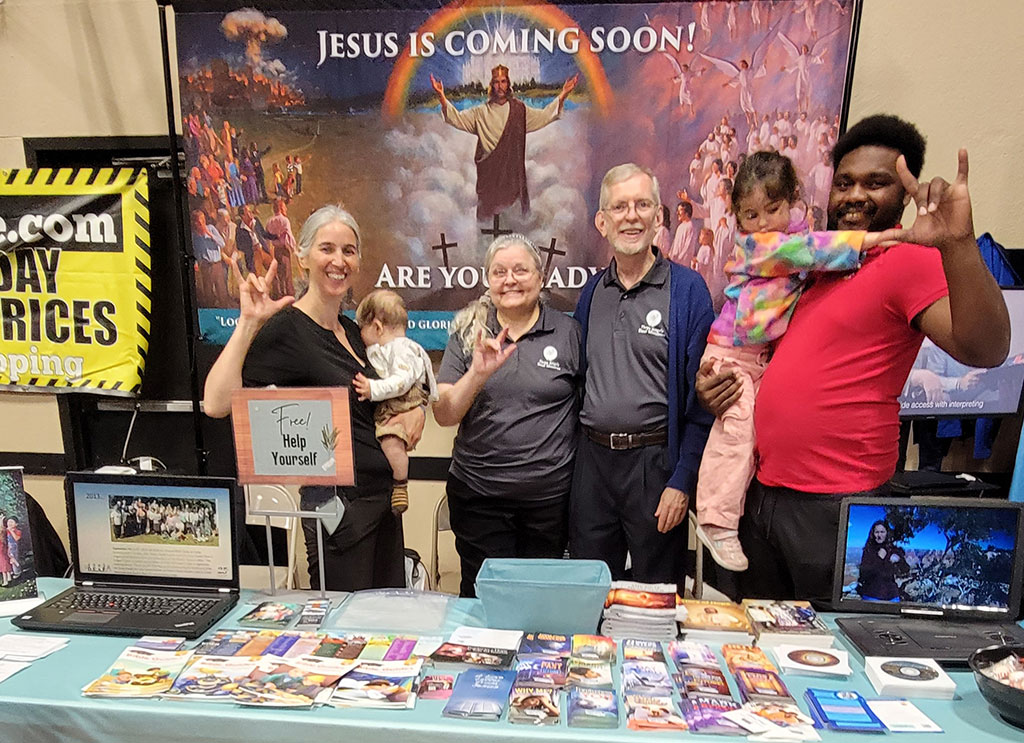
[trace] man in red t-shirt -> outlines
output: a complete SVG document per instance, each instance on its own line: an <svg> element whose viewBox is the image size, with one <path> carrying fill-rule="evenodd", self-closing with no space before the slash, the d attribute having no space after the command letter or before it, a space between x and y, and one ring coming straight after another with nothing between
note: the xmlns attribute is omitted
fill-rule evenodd
<svg viewBox="0 0 1024 743"><path fill-rule="evenodd" d="M897 400L925 335L959 361L972 366L995 367L1004 361L1009 345L1009 319L999 288L982 260L975 241L967 183L967 153L960 151L957 177L952 184L938 178L922 184L917 181L923 163L924 140L914 126L893 116L875 116L862 120L839 139L832 153L834 173L828 204L828 229L885 231L899 243L867 259L856 274L816 276L802 296L785 335L778 341L754 406L759 465L738 532L751 567L737 577L740 596L810 600L825 606L830 599L840 505L843 495L883 492L896 467L899 429ZM704 406L720 415L739 395L739 384L729 370L713 375L709 365L697 377L697 392ZM903 210L913 197L919 212L910 230L897 229Z"/></svg>

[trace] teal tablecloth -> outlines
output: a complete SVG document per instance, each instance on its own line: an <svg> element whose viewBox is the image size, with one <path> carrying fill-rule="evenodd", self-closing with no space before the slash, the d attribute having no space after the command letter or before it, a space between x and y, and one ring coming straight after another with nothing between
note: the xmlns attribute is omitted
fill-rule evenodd
<svg viewBox="0 0 1024 743"><path fill-rule="evenodd" d="M148 743L292 741L307 743L342 740L357 743L478 743L482 740L515 743L543 740L568 742L650 740L675 739L679 735L625 730L623 718L618 730L605 731L568 728L564 721L557 727L536 727L497 722L450 720L441 716L444 701L418 701L415 709L398 711L322 708L311 710L276 710L161 700L118 700L81 697L80 689L103 672L132 639L72 634L68 645L0 684L0 743L75 742L116 743L123 740ZM969 672L954 672L958 695L955 701L915 700L916 704L945 730L945 734L899 734L899 741L907 743L918 741L961 743L1022 742L1024 733L999 719L983 700ZM855 651L850 655L855 674L846 681L819 680L800 676L784 676L792 694L801 698L808 685L832 689L851 688L867 696L875 696ZM477 601L460 600L450 613L448 625L481 624L482 614ZM878 740L877 736L822 732L824 741ZM40 583L45 594L52 595L67 582L46 579ZM222 624L230 627L252 605L245 603L236 608ZM0 618L2 632L19 631ZM845 647L841 634L837 644Z"/></svg>

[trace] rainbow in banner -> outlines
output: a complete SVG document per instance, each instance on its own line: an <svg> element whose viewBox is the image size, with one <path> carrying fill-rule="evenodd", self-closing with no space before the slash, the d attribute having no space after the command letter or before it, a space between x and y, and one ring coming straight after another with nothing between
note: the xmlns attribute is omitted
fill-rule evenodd
<svg viewBox="0 0 1024 743"><path fill-rule="evenodd" d="M497 6L491 0L455 0L432 15L416 32L420 36L431 32L439 37L457 25L471 18L497 12L517 16L557 31L572 28L578 31L581 43L575 56L577 66L586 80L593 104L601 115L607 114L612 105L613 93L598 55L591 50L589 40L573 19L558 7L538 0L516 0ZM383 112L386 119L393 121L400 118L405 109L410 86L424 58L412 56L407 45L393 67L384 95Z"/></svg>

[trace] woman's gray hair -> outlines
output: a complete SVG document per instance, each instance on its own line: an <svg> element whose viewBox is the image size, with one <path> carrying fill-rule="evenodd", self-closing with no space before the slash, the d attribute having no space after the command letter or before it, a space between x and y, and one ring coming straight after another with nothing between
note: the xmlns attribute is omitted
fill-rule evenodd
<svg viewBox="0 0 1024 743"><path fill-rule="evenodd" d="M453 319L452 334L457 336L465 354L472 354L478 335L488 339L493 336L487 327L487 318L493 305L489 290L458 312ZM540 252L532 241L520 232L498 236L488 248L485 255L484 266L485 276L488 275L496 253L503 249L515 246L522 246L531 257L538 273L543 275L543 262Z"/></svg>
<svg viewBox="0 0 1024 743"><path fill-rule="evenodd" d="M307 258L313 246L318 231L325 226L332 223L339 222L350 228L355 235L357 252L361 252L361 238L359 226L354 218L347 210L337 205L325 205L314 211L304 223L296 240L297 244L297 255L301 258Z"/></svg>

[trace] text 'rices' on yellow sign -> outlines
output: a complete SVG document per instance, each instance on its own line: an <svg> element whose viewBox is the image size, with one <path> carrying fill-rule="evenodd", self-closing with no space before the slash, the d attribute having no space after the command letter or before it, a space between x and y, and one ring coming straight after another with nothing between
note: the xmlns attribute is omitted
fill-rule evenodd
<svg viewBox="0 0 1024 743"><path fill-rule="evenodd" d="M138 393L149 343L151 307L151 267L147 170L141 169L69 169L0 169L0 386L53 391L88 391L112 394Z"/></svg>

